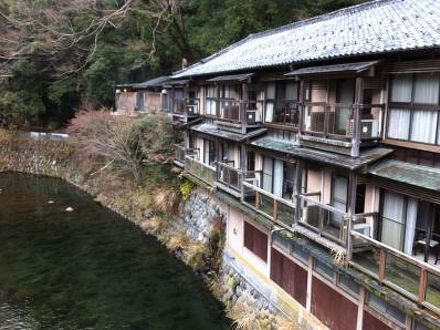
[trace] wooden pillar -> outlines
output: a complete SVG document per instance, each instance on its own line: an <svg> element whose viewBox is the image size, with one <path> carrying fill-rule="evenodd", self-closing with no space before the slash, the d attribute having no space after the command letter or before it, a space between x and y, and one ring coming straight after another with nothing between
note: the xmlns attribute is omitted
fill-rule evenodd
<svg viewBox="0 0 440 330"><path fill-rule="evenodd" d="M302 161L298 159L296 164L295 173L295 185L294 189L295 199L295 207L294 222L295 224L299 222L301 214L301 200L300 196L302 184L302 176L303 178L302 171L303 163Z"/></svg>
<svg viewBox="0 0 440 330"><path fill-rule="evenodd" d="M220 117L220 113L221 109L220 110L221 105L220 101L221 93L221 86L218 85L218 83L215 83L217 99L216 106L216 117L218 118Z"/></svg>
<svg viewBox="0 0 440 330"><path fill-rule="evenodd" d="M352 170L349 174L349 178L348 185L349 183L348 192L348 221L346 231L346 238L345 238L347 253L347 260L351 260L352 257L353 245L351 233L352 227L352 221L355 214L356 201L357 181L357 173Z"/></svg>
<svg viewBox="0 0 440 330"><path fill-rule="evenodd" d="M246 144L244 141L240 143L240 168L242 172L246 172L247 170L247 162L248 164L247 155L247 151Z"/></svg>
<svg viewBox="0 0 440 330"><path fill-rule="evenodd" d="M386 248L380 248L379 253L379 267L378 271L379 281L382 282L384 281L386 273L386 263L387 253L385 249Z"/></svg>
<svg viewBox="0 0 440 330"><path fill-rule="evenodd" d="M169 101L170 101L170 105L171 113L175 113L176 112L174 107L175 101L175 89L174 84L171 88L171 97Z"/></svg>
<svg viewBox="0 0 440 330"><path fill-rule="evenodd" d="M355 101L353 105L353 125L352 140L351 157L359 157L360 151L360 141L361 143L360 134L360 112L362 108L363 101L364 79L365 78L360 77L356 78L355 95Z"/></svg>
<svg viewBox="0 0 440 330"><path fill-rule="evenodd" d="M418 294L418 302L421 304L425 301L426 297L427 290L428 274L427 269L425 268L421 268L420 271L419 285Z"/></svg>
<svg viewBox="0 0 440 330"><path fill-rule="evenodd" d="M242 130L242 134L246 134L247 130L247 110L249 98L248 91L248 84L249 83L246 82L242 83L242 87L241 91L242 91L240 106L240 118Z"/></svg>
<svg viewBox="0 0 440 330"><path fill-rule="evenodd" d="M298 120L299 124L298 131L298 135L302 135L302 133L304 129L304 123L303 123L305 116L305 104L304 106L305 100L305 81L300 79L299 84L299 90L298 109L299 113L298 115L299 119Z"/></svg>

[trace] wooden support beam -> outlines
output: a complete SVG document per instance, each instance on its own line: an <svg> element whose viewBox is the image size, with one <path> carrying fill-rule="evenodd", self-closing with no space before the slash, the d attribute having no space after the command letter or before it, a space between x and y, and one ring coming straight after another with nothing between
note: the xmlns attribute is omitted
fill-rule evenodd
<svg viewBox="0 0 440 330"><path fill-rule="evenodd" d="M304 129L303 121L305 108L304 104L305 100L305 81L300 79L299 84L299 95L298 104L299 118L298 127L299 125L298 131L298 135L302 135L302 133Z"/></svg>
<svg viewBox="0 0 440 330"><path fill-rule="evenodd" d="M275 222L278 218L278 204L277 200L274 199L273 202L273 219Z"/></svg>
<svg viewBox="0 0 440 330"><path fill-rule="evenodd" d="M428 272L426 268L421 268L420 271L419 285L418 294L418 302L421 304L425 301L426 297L427 288L428 276Z"/></svg>
<svg viewBox="0 0 440 330"><path fill-rule="evenodd" d="M299 222L301 213L300 214L301 208L301 200L300 196L302 184L302 173L303 161L299 160L298 159L296 164L295 171L295 185L294 189L295 189L294 193L295 199L295 207L294 222L295 224Z"/></svg>
<svg viewBox="0 0 440 330"><path fill-rule="evenodd" d="M363 98L364 86L365 82L363 77L357 77L356 80L355 95L355 99L353 107L353 124L354 122L353 129L352 143L351 156L354 157L359 157L360 151L360 141L361 143L360 134L360 111L362 107L363 102Z"/></svg>
<svg viewBox="0 0 440 330"><path fill-rule="evenodd" d="M355 211L356 203L357 181L357 176L356 172L352 171L349 174L349 178L348 185L349 183L348 192L348 220L347 227L345 233L345 237L343 237L343 241L346 243L347 249L347 258L349 261L352 259L353 247L351 232L353 226L352 222Z"/></svg>
<svg viewBox="0 0 440 330"><path fill-rule="evenodd" d="M247 130L247 109L249 98L249 96L248 83L244 82L243 84L242 82L242 95L239 110L240 108L240 119L242 130L242 134L246 134Z"/></svg>
<svg viewBox="0 0 440 330"><path fill-rule="evenodd" d="M379 253L379 274L379 281L382 282L384 281L386 272L386 263L387 253L385 249L386 248L380 248Z"/></svg>

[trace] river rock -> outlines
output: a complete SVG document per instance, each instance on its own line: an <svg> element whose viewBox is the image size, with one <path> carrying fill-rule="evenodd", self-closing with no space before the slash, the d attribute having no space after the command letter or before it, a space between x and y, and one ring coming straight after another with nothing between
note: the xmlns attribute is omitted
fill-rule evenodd
<svg viewBox="0 0 440 330"><path fill-rule="evenodd" d="M49 200L48 203L49 204L54 204L54 201L53 200Z"/></svg>
<svg viewBox="0 0 440 330"><path fill-rule="evenodd" d="M73 208L69 206L70 207L68 207L64 210L67 212L72 212L75 210Z"/></svg>

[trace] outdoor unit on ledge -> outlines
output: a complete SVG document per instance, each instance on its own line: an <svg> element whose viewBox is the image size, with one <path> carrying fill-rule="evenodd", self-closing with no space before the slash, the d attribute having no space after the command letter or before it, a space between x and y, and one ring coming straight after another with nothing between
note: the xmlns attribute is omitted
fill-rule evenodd
<svg viewBox="0 0 440 330"><path fill-rule="evenodd" d="M379 121L376 119L361 119L360 126L359 125L360 131L360 137L363 139L379 138ZM350 120L349 122L349 126L347 130L347 136L351 136L353 135L354 127L354 120Z"/></svg>

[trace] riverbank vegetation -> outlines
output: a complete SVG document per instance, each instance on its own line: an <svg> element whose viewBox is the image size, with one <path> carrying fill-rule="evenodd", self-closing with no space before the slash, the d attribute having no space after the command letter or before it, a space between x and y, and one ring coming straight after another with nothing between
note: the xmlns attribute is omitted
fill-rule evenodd
<svg viewBox="0 0 440 330"><path fill-rule="evenodd" d="M235 327L241 329L295 329L294 323L282 316L275 317L268 311L258 313L253 309L251 300L246 298L236 299L238 279L231 271L223 268L224 225L221 217L210 218L209 238L205 241L192 238L187 231L187 226L182 218L184 204L189 202L197 188L194 184L179 175L179 171L170 164L171 152L170 145L166 142L171 132L171 126L167 118L159 115L136 119L130 119L130 123L124 121L114 121L114 117L107 112L83 113L74 121L69 129L73 137L67 142L44 140L33 140L17 133L0 129L0 172L12 171L47 175L61 178L76 185L93 196L96 201L120 214L133 222L147 233L153 235L181 260L187 264L207 283L215 297L225 303L227 314L236 321ZM130 155L137 161L139 178L132 173L132 165L123 158L117 157L119 148L113 149L109 152L92 152L111 137L132 150L123 154ZM134 143L139 137L117 140L123 135L114 134L122 129L115 127L109 130L110 124L123 126L124 130L128 127L143 136L161 136L154 145L148 144L141 147ZM117 141L108 141L111 145ZM134 150L140 155L133 155ZM80 122L85 125L77 127Z"/></svg>
<svg viewBox="0 0 440 330"><path fill-rule="evenodd" d="M0 172L11 171L31 173L59 177L78 186L95 197L95 200L112 209L134 222L148 233L153 234L172 251L187 263L199 274L207 274L219 266L220 251L222 246L222 236L221 219L215 220L211 230L211 237L208 244L189 239L186 234L181 218L183 202L189 198L195 186L185 179L178 176L180 171L172 166L172 127L166 115L155 115L136 119L125 117L116 117L104 111L84 111L73 120L68 128L72 138L65 142L46 140L33 140L16 132L0 129Z"/></svg>

